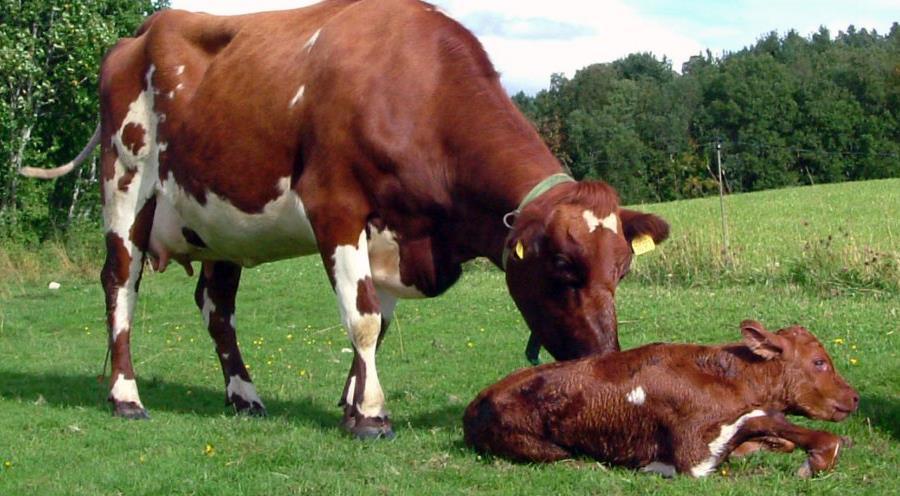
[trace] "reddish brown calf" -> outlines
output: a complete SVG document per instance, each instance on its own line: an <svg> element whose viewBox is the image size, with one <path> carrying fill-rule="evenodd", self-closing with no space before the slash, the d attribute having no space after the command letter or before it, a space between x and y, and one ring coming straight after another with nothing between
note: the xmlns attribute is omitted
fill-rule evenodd
<svg viewBox="0 0 900 496"><path fill-rule="evenodd" d="M858 394L835 370L826 350L809 331L796 325L771 334L757 322L748 320L740 324L744 342L719 346L676 344L651 344L632 350L519 370L480 393L464 414L465 441L475 449L521 461L549 462L584 454L602 461L672 476L678 472L700 477L708 474L739 445L756 446L766 443L787 451L798 445L810 455L797 474L804 478L835 465L843 440L834 434L806 429L790 423L783 414L796 414L818 419L841 421L858 408Z"/></svg>

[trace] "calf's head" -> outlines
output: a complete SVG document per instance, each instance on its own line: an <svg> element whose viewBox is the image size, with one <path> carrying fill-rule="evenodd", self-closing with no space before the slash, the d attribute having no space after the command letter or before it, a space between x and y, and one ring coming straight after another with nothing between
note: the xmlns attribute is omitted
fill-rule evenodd
<svg viewBox="0 0 900 496"><path fill-rule="evenodd" d="M562 360L618 350L615 290L620 280L628 273L633 256L632 241L647 236L657 244L668 238L669 226L657 216L619 208L617 193L604 182L587 182L560 184L530 203L520 213L507 240L506 278L510 293L533 333L554 358Z"/></svg>
<svg viewBox="0 0 900 496"><path fill-rule="evenodd" d="M785 390L785 398L790 413L795 413L816 419L838 421L843 420L858 408L859 394L838 374L829 355L819 341L805 328L798 326L789 327L773 333L766 331L759 322L748 320L740 325L745 344L756 354L767 360L780 360L783 365L783 376L781 382Z"/></svg>

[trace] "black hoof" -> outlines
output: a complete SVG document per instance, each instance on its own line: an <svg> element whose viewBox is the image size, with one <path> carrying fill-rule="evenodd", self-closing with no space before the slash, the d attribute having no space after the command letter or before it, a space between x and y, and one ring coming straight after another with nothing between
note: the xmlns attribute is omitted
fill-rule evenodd
<svg viewBox="0 0 900 496"><path fill-rule="evenodd" d="M114 409L113 416L134 420L144 420L150 418L147 410L136 403L132 402L114 402L115 407Z"/></svg>
<svg viewBox="0 0 900 496"><path fill-rule="evenodd" d="M390 426L385 427L379 427L369 426L367 427L362 427L357 429L353 429L351 432L354 438L365 441L366 440L374 440L379 439L392 440L397 436Z"/></svg>
<svg viewBox="0 0 900 496"><path fill-rule="evenodd" d="M253 417L267 417L267 412L264 406L260 403L256 401L245 401L242 397L234 395L230 401L234 408L237 415L241 415Z"/></svg>
<svg viewBox="0 0 900 496"><path fill-rule="evenodd" d="M371 418L351 415L345 417L342 423L343 428L356 439L363 440L385 439L390 440L394 439L396 435L388 418Z"/></svg>

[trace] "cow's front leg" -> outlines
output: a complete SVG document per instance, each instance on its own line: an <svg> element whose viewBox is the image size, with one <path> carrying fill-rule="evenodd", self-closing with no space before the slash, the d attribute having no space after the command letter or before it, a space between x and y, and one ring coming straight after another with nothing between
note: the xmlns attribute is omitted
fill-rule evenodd
<svg viewBox="0 0 900 496"><path fill-rule="evenodd" d="M356 424L356 416L353 408L349 408L357 401L355 397L357 392L356 383L359 377L365 373L364 363L358 351L354 351L354 357L344 387L339 404L340 407L344 408L344 416L342 422L342 426L351 433ZM397 297L389 293L378 290L377 295L380 304L382 315L380 332L378 338L376 346L376 352L380 347L392 320L393 310L396 304Z"/></svg>
<svg viewBox="0 0 900 496"><path fill-rule="evenodd" d="M382 321L381 306L372 277L368 255L368 243L365 229L361 226L354 236L336 237L335 241L324 242L320 235L319 244L335 290L342 320L354 349L354 358L344 391L342 402L345 410L343 424L346 429L358 438L394 437L394 433L386 411L384 397L377 373L375 358L379 337L382 333Z"/></svg>
<svg viewBox="0 0 900 496"><path fill-rule="evenodd" d="M210 335L215 343L216 353L221 365L225 381L226 395L226 404L232 404L236 412L262 416L266 416L266 411L243 361L236 338L235 307L235 299L241 275L241 266L228 262L204 262L195 293L195 301L200 310Z"/></svg>

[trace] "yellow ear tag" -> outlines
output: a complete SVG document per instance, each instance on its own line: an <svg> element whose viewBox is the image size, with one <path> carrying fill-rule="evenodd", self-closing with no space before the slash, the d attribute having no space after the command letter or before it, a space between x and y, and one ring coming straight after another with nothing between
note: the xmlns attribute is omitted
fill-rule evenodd
<svg viewBox="0 0 900 496"><path fill-rule="evenodd" d="M515 253L519 259L524 259L524 246L522 242L518 241L515 247Z"/></svg>
<svg viewBox="0 0 900 496"><path fill-rule="evenodd" d="M654 250L655 248L655 244L653 238L649 235L644 234L633 239L632 242L632 248L635 255L639 256Z"/></svg>

